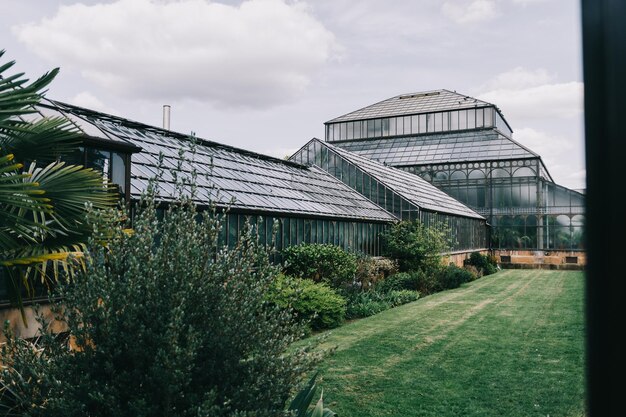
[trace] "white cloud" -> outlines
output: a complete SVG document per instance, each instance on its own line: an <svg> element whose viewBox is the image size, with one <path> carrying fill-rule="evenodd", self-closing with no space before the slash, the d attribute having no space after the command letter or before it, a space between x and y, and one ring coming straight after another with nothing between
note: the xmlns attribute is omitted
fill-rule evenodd
<svg viewBox="0 0 626 417"><path fill-rule="evenodd" d="M516 67L516 68L498 75L481 88L482 91L489 91L501 89L520 89L547 84L555 78L547 73L546 69L541 68L534 70L529 70L522 67Z"/></svg>
<svg viewBox="0 0 626 417"><path fill-rule="evenodd" d="M532 128L524 127L515 131L513 138L520 143L540 155L552 176L555 181L560 184L571 188L578 189L585 187L585 181L584 156L578 138L553 135Z"/></svg>
<svg viewBox="0 0 626 417"><path fill-rule="evenodd" d="M117 94L135 98L160 99L192 99L212 102L221 106L266 107L291 101L303 93L316 73L333 54L336 46L334 35L310 14L305 4L298 2L288 4L283 0L247 0L236 6L200 0L184 0L169 2L150 0L118 0L107 4L61 6L54 17L12 28L17 37L33 51L58 65L77 68L84 77Z"/></svg>
<svg viewBox="0 0 626 417"><path fill-rule="evenodd" d="M101 100L91 93L87 91L84 91L77 94L73 97L68 100L68 103L78 106L110 114L119 115L120 113L115 109L104 104Z"/></svg>
<svg viewBox="0 0 626 417"><path fill-rule="evenodd" d="M517 83L513 82L510 87L498 81L493 81L493 83L502 87L477 95L480 99L498 105L504 112L509 121L514 120L518 121L527 119L568 118L579 116L583 110L583 82L575 82L557 83L525 86L529 80L521 77Z"/></svg>
<svg viewBox="0 0 626 417"><path fill-rule="evenodd" d="M496 2L493 0L483 0L461 1L456 0L454 1L445 1L441 9L444 15L457 23L463 24L480 22L490 20L497 17Z"/></svg>

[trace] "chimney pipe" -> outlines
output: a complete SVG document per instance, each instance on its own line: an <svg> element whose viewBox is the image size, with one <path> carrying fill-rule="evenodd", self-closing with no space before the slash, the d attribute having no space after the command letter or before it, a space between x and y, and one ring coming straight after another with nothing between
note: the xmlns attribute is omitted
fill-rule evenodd
<svg viewBox="0 0 626 417"><path fill-rule="evenodd" d="M163 105L163 129L170 130L170 115L171 109L170 105Z"/></svg>

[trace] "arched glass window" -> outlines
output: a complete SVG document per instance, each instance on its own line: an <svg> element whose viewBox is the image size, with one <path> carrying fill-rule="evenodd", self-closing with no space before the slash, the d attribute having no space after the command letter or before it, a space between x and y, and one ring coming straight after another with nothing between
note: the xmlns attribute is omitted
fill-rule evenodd
<svg viewBox="0 0 626 417"><path fill-rule="evenodd" d="M484 171L479 169L471 170L468 176L469 179L485 179L485 175Z"/></svg>
<svg viewBox="0 0 626 417"><path fill-rule="evenodd" d="M513 174L514 177L532 177L536 176L536 175L535 171L531 168L527 167L521 167L514 171Z"/></svg>
<svg viewBox="0 0 626 417"><path fill-rule="evenodd" d="M465 180L467 177L464 171L455 171L451 173L450 178L452 180Z"/></svg>
<svg viewBox="0 0 626 417"><path fill-rule="evenodd" d="M500 168L496 168L491 171L491 174L492 178L506 178L510 177L510 175L508 171L504 169Z"/></svg>

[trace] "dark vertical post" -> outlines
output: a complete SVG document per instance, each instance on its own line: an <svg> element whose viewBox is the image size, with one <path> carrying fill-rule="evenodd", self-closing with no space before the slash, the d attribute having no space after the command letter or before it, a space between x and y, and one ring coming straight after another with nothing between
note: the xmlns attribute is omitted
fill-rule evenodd
<svg viewBox="0 0 626 417"><path fill-rule="evenodd" d="M626 189L624 170L626 153L626 43L626 3L621 0L582 0L583 54L585 93L585 120L587 179L586 235L588 254L587 285L587 384L589 416L613 416L624 415L623 395L624 344L621 340L623 335L626 266L623 261L626 235L626 211L621 203Z"/></svg>

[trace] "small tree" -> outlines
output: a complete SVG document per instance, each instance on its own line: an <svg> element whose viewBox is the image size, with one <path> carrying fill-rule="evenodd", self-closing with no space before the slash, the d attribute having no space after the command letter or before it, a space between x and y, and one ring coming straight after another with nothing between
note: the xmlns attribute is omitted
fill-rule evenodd
<svg viewBox="0 0 626 417"><path fill-rule="evenodd" d="M448 238L449 230L446 225L440 224L435 227L427 227L418 220L413 221L405 221L399 222L391 226L383 235L383 250L386 256L390 257L398 261L400 271L415 271L419 269L426 271L433 271L441 266L441 254L449 249L451 245Z"/></svg>

